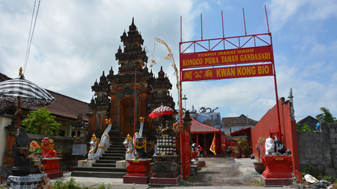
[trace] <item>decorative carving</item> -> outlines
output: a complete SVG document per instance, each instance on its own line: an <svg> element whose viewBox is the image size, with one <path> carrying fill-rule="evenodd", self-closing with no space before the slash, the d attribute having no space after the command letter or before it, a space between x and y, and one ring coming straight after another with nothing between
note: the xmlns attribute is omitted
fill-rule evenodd
<svg viewBox="0 0 337 189"><path fill-rule="evenodd" d="M25 131L25 129L22 129L20 134L16 136L16 140L15 138L16 143L13 146L13 153L15 154L19 154L17 153L24 155L27 151L28 153L30 141L31 140Z"/></svg>
<svg viewBox="0 0 337 189"><path fill-rule="evenodd" d="M207 110L209 110L209 113L212 113L217 109L219 108L217 107L214 109L202 107L200 109L200 113L206 113ZM194 106L193 109L194 111Z"/></svg>
<svg viewBox="0 0 337 189"><path fill-rule="evenodd" d="M56 157L56 151L54 149L54 144L52 144L53 142L53 140L48 138L49 137L44 137L43 141L42 139L42 144L41 144L43 151L42 157L43 156L45 158L51 158Z"/></svg>
<svg viewBox="0 0 337 189"><path fill-rule="evenodd" d="M173 178L177 177L180 173L180 168L181 162L178 161L178 155L169 155L165 156L153 156L153 160L150 164L150 166L153 173L154 171L153 177L169 178Z"/></svg>
<svg viewBox="0 0 337 189"><path fill-rule="evenodd" d="M134 91L129 87L128 87L124 89L124 94L127 98L128 97L132 95L132 91Z"/></svg>

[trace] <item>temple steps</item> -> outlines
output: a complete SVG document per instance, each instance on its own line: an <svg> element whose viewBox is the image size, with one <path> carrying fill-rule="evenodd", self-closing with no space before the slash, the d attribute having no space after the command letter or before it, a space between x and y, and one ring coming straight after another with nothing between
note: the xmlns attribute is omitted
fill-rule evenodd
<svg viewBox="0 0 337 189"><path fill-rule="evenodd" d="M72 172L71 176L84 177L90 177L107 178L122 178L127 174L126 170L125 172L105 172L85 171L76 171Z"/></svg>
<svg viewBox="0 0 337 189"><path fill-rule="evenodd" d="M122 160L125 158L122 156L113 155L109 155L103 154L105 155L101 155L103 156L98 159L103 160L115 160L120 161L118 160Z"/></svg>
<svg viewBox="0 0 337 189"><path fill-rule="evenodd" d="M110 155L108 154L119 155L125 155L125 151L126 151L125 147L122 147L125 149L115 149L117 150L110 149L112 150L108 149L105 153L105 154Z"/></svg>
<svg viewBox="0 0 337 189"><path fill-rule="evenodd" d="M93 163L92 166L94 167L98 167L102 168L102 166L107 167L114 167L115 168L116 167L116 163Z"/></svg>
<svg viewBox="0 0 337 189"><path fill-rule="evenodd" d="M118 152L120 151L114 152L110 152L106 151L105 154L105 155L110 156L114 155L119 156L125 156L125 151L126 151L124 148L124 152Z"/></svg>
<svg viewBox="0 0 337 189"><path fill-rule="evenodd" d="M124 149L125 151L125 146L122 144L117 144L113 145L111 144L108 149L109 150L119 150Z"/></svg>
<svg viewBox="0 0 337 189"><path fill-rule="evenodd" d="M127 173L126 168L116 168L116 161L124 160L125 158L125 154L126 150L124 145L121 143L123 143L125 138L112 138L114 137L110 138L111 142L110 146L108 148L96 162L92 164L92 167L75 167L75 171L71 172L71 176L86 177L90 177L111 178L123 178Z"/></svg>
<svg viewBox="0 0 337 189"><path fill-rule="evenodd" d="M97 164L102 163L116 163L116 160L104 160L100 159L102 160L96 160L96 163L99 163Z"/></svg>
<svg viewBox="0 0 337 189"><path fill-rule="evenodd" d="M125 170L125 168L120 168L112 167L114 168L106 167L101 167L99 171L97 168L91 167L78 167L78 170L83 171L98 172L102 171L103 172L124 172Z"/></svg>

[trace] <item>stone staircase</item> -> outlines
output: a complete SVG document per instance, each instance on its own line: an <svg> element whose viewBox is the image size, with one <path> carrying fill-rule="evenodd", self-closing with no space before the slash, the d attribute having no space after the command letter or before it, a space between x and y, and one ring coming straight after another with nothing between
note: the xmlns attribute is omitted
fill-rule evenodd
<svg viewBox="0 0 337 189"><path fill-rule="evenodd" d="M127 173L126 168L116 168L116 161L123 160L125 159L125 154L126 150L123 144L125 138L123 137L113 137L115 138L110 138L111 142L112 142L108 149L105 152L95 163L93 163L92 167L75 167L75 171L71 172L71 176L84 177L90 177L111 178L123 178Z"/></svg>

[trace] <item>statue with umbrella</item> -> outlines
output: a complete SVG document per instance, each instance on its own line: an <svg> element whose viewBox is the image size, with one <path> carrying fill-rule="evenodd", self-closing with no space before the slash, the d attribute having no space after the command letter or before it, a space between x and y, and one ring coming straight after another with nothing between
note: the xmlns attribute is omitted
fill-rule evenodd
<svg viewBox="0 0 337 189"><path fill-rule="evenodd" d="M22 68L20 68L19 78L12 79L0 82L0 104L4 105L9 105L17 103L17 110L15 113L17 117L17 135L19 134L20 116L21 106L27 108L35 106L35 107L44 106L49 104L55 102L55 98L44 89L30 81L25 79L22 73Z"/></svg>
<svg viewBox="0 0 337 189"><path fill-rule="evenodd" d="M168 106L164 106L162 103L160 107L154 109L149 115L152 119L163 116L161 117L164 118L159 120L163 120L163 124L161 126L157 126L157 129L156 129L159 135L164 132L169 132L173 129L169 127L169 123L172 118L171 115L173 115L173 110L172 108Z"/></svg>

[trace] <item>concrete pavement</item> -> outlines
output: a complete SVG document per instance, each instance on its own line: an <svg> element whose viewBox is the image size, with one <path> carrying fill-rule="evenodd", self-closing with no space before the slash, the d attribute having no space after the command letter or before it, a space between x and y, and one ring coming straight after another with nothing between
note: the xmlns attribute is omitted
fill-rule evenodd
<svg viewBox="0 0 337 189"><path fill-rule="evenodd" d="M261 187L251 186L254 181L258 181L261 182L261 178L259 174L256 173L254 167L253 162L256 161L249 158L241 158L237 159L227 158L200 158L206 162L206 167L203 167L198 173L198 175L192 176L189 177L178 186L169 187L172 189L177 188L181 189L184 188L192 189L190 188L203 188L216 189L220 188L229 189L261 189ZM136 189L155 188L148 185L142 184L123 184L123 179L103 178L87 177L71 177L71 172L64 172L64 177L60 178L52 179L53 184L57 180L64 179L65 182L73 178L75 179L75 182L80 184L80 186L84 185L92 188L96 188L104 183L106 187L109 183L111 188L122 189ZM282 186L280 187L268 187L268 189L291 188L288 186Z"/></svg>

